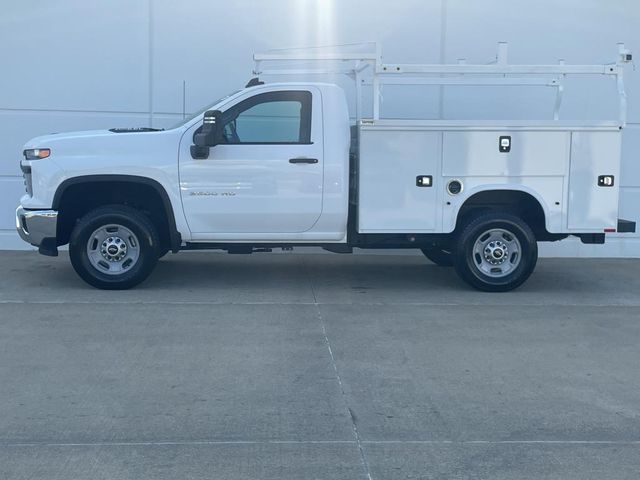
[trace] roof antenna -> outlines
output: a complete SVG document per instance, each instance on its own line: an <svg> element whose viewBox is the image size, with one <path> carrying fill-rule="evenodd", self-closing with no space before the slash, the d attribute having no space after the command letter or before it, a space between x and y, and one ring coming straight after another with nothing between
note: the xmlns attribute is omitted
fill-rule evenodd
<svg viewBox="0 0 640 480"><path fill-rule="evenodd" d="M253 87L255 86L262 85L265 83L262 81L260 81L258 77L253 77L255 78L251 78L250 81L246 84L245 88Z"/></svg>

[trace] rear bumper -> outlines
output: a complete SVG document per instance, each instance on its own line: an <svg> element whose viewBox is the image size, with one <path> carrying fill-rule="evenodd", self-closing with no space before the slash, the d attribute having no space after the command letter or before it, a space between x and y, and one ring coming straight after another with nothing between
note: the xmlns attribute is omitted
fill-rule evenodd
<svg viewBox="0 0 640 480"><path fill-rule="evenodd" d="M27 210L22 207L18 207L16 211L16 228L21 238L26 242L34 246L39 247L39 252L46 255L57 255L57 249L56 236L58 212L54 210Z"/></svg>
<svg viewBox="0 0 640 480"><path fill-rule="evenodd" d="M605 233L587 233L585 234L581 234L575 235L580 238L582 243L587 244L605 244ZM617 228L609 233L636 233L636 222L622 219L618 219Z"/></svg>

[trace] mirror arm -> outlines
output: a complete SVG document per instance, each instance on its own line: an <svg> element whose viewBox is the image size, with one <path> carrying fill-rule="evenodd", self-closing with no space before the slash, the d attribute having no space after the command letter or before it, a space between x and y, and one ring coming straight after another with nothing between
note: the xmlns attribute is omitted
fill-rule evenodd
<svg viewBox="0 0 640 480"><path fill-rule="evenodd" d="M191 155L193 159L208 159L209 157L210 151L210 147L207 146L191 145L190 150Z"/></svg>

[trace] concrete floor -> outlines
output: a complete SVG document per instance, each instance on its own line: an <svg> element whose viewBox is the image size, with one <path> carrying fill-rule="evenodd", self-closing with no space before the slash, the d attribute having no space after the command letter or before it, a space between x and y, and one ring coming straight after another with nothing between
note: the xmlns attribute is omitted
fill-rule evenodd
<svg viewBox="0 0 640 480"><path fill-rule="evenodd" d="M0 479L279 479L637 479L640 472L640 260L541 260L536 273L521 290L505 294L486 294L467 289L450 269L437 267L417 256L268 255L237 256L187 252L163 259L152 277L135 291L107 292L87 288L74 274L65 255L51 259L29 252L0 252Z"/></svg>

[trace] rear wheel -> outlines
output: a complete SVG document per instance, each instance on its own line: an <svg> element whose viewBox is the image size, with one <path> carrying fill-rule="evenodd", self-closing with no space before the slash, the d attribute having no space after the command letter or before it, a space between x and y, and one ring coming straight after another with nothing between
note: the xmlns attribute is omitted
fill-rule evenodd
<svg viewBox="0 0 640 480"><path fill-rule="evenodd" d="M516 288L526 281L535 268L538 252L535 236L530 227L520 218L514 215L505 213L487 213L475 218L468 223L459 236L456 244L454 262L457 273L467 283L480 290L493 292L508 291Z"/></svg>
<svg viewBox="0 0 640 480"><path fill-rule="evenodd" d="M144 214L130 207L114 205L97 208L90 212L78 221L70 237L69 248L71 262L75 271L88 284L101 289L128 289L145 280L156 265L160 251L158 234L154 225Z"/></svg>
<svg viewBox="0 0 640 480"><path fill-rule="evenodd" d="M448 267L453 266L453 257L451 251L440 248L434 247L428 248L422 248L421 250L424 255L432 262L439 266L444 266Z"/></svg>

